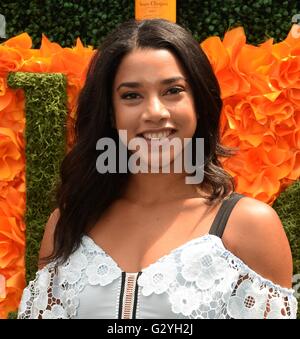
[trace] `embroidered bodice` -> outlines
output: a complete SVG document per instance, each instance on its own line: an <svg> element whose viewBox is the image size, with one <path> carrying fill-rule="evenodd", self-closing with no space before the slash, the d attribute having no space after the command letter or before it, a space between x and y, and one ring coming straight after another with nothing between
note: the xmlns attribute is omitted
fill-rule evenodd
<svg viewBox="0 0 300 339"><path fill-rule="evenodd" d="M194 239L175 249L168 254L138 273L126 273L121 270L113 259L109 256L87 236L83 237L81 247L70 256L69 260L64 265L49 264L37 273L36 278L24 291L19 310L19 318L141 318L154 318L158 319L179 318L296 318L297 303L292 289L283 288L260 276L224 247L221 239L214 235L209 234Z"/></svg>
<svg viewBox="0 0 300 339"><path fill-rule="evenodd" d="M80 246L63 265L52 261L36 274L36 278L24 290L19 309L18 318L120 318L124 319L137 318L147 319L190 318L296 318L297 302L292 289L283 288L264 278L250 268L242 261L223 246L222 235L231 211L236 202L244 196L235 192L224 200L215 218L208 234L191 240L173 250L140 272L130 273L122 271L116 262L87 235L83 236Z"/></svg>

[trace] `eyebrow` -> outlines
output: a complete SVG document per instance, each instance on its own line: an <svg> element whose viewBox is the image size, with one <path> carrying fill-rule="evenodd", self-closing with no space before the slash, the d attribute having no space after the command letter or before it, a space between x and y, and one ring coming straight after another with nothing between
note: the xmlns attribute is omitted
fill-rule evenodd
<svg viewBox="0 0 300 339"><path fill-rule="evenodd" d="M142 87L142 84L138 82L126 82L122 83L117 87L117 91L122 87L136 88L141 87ZM170 84L175 82L179 80L183 80L187 82L187 79L183 77L179 76L178 77L174 77L162 80L163 81L160 81L160 84L166 85L164 84Z"/></svg>

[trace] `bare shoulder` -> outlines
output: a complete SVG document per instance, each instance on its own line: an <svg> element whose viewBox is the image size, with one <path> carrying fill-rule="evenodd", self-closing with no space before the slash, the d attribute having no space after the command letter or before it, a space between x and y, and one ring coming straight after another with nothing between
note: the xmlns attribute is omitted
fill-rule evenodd
<svg viewBox="0 0 300 339"><path fill-rule="evenodd" d="M60 213L58 208L51 213L51 214L47 222L44 230L44 234L42 239L40 248L39 253L39 259L38 268L40 269L44 267L45 263L42 259L52 254L54 245L54 234L56 225L60 216Z"/></svg>
<svg viewBox="0 0 300 339"><path fill-rule="evenodd" d="M275 210L267 204L258 200L248 197L244 197L238 201L232 212L226 229L223 236L223 241L226 247L252 269L262 276L284 287L290 288L292 281L292 259L290 246L281 221Z"/></svg>

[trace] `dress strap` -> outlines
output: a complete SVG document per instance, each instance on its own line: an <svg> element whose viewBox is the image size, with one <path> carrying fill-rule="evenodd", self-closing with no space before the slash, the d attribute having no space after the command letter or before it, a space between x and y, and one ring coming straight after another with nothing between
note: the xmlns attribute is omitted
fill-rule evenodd
<svg viewBox="0 0 300 339"><path fill-rule="evenodd" d="M231 212L235 205L244 195L236 192L232 192L228 197L224 199L221 206L218 211L217 215L215 217L209 232L209 234L215 235L221 238L222 238L227 222Z"/></svg>

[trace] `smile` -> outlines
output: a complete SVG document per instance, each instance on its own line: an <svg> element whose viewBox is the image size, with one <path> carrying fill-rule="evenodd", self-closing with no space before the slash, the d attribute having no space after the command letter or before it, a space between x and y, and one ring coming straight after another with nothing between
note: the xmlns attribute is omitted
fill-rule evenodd
<svg viewBox="0 0 300 339"><path fill-rule="evenodd" d="M157 141L166 139L171 135L175 133L175 131L174 129L170 129L168 130L157 132L145 132L138 135L138 136L142 137L148 141L154 140Z"/></svg>

